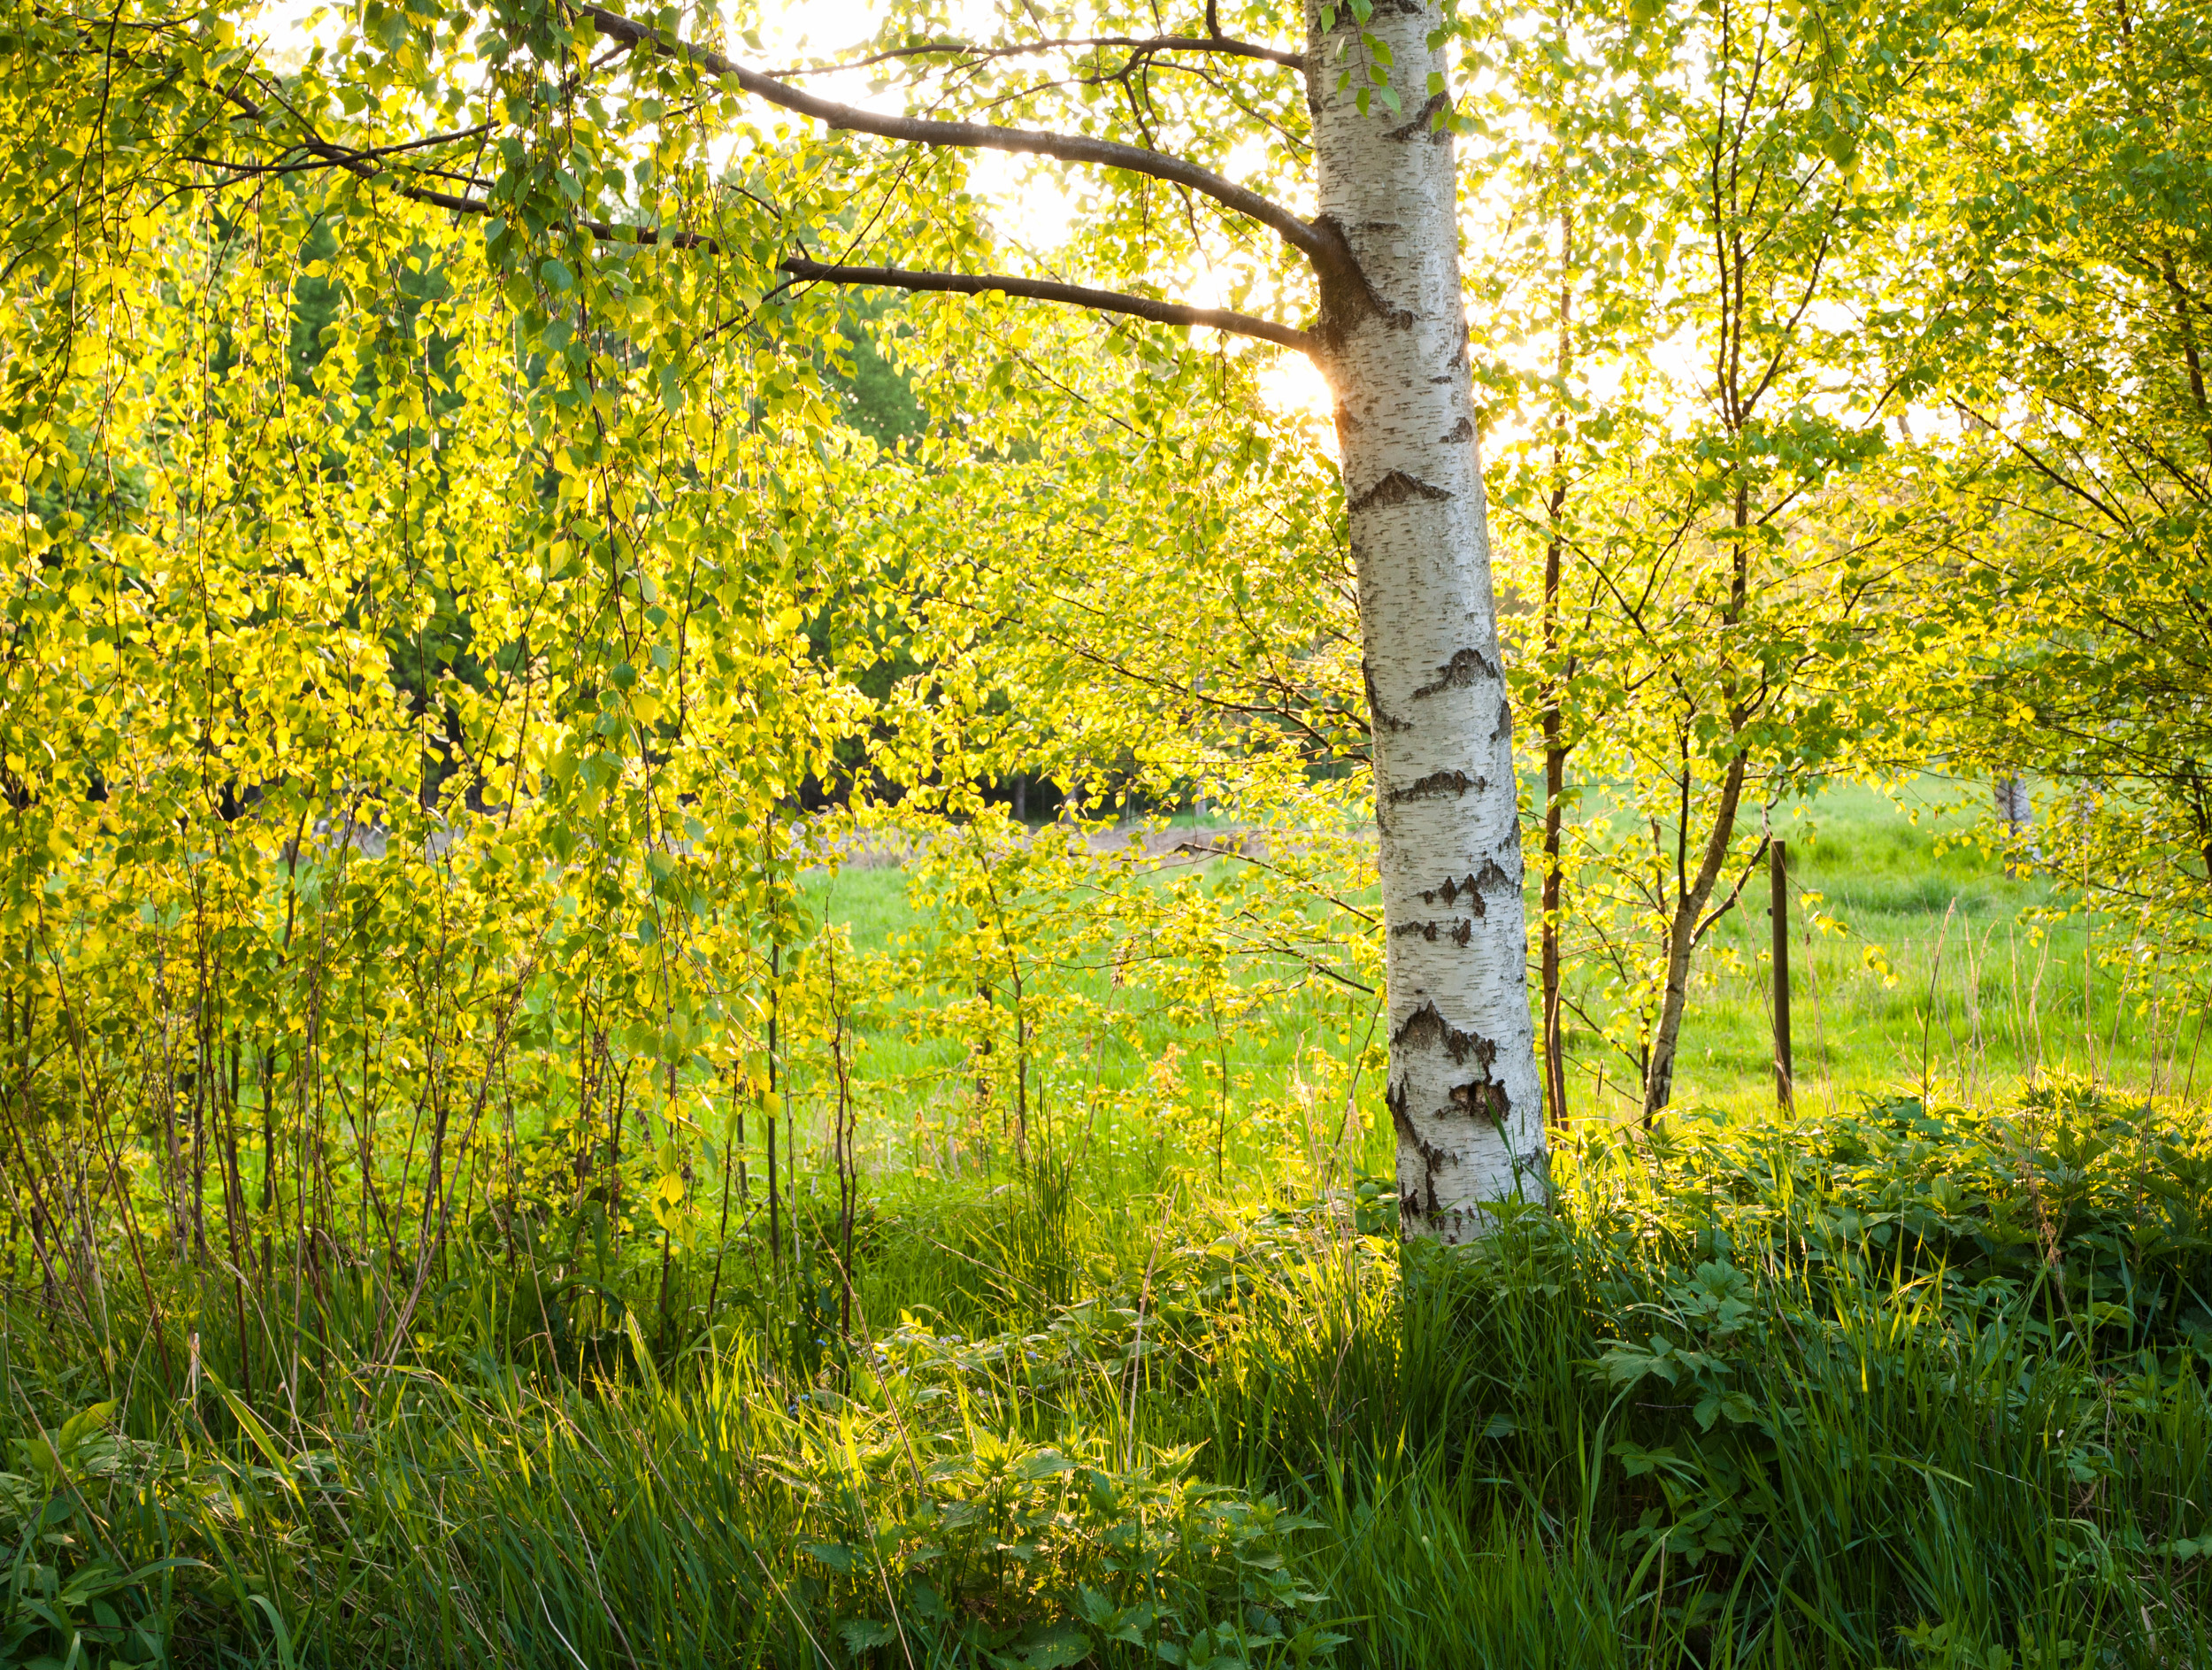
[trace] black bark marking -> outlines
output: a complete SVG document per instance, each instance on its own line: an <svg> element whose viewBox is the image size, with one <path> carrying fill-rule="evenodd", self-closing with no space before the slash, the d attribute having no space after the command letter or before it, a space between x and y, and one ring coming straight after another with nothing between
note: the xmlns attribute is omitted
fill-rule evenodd
<svg viewBox="0 0 2212 1670"><path fill-rule="evenodd" d="M1412 728L1410 722L1392 714L1380 703L1370 667L1363 658L1362 671L1366 697L1372 722L1377 728L1388 732L1402 732Z"/></svg>
<svg viewBox="0 0 2212 1670"><path fill-rule="evenodd" d="M1378 319L1392 328L1408 328L1413 321L1409 312L1387 310L1359 262L1340 221L1325 213L1310 224L1325 245L1325 254L1313 258L1320 291L1320 308L1309 333L1325 356L1333 353L1367 319ZM1310 77L1310 100L1320 78Z"/></svg>
<svg viewBox="0 0 2212 1670"><path fill-rule="evenodd" d="M1471 789L1479 792L1487 788L1487 781L1480 776L1470 777L1463 771L1432 773L1403 788L1391 789L1386 797L1388 804L1394 805L1416 800L1463 796Z"/></svg>
<svg viewBox="0 0 2212 1670"><path fill-rule="evenodd" d="M1418 935L1429 943L1435 943L1442 934L1458 945L1464 946L1471 942L1472 930L1472 920L1462 918L1449 923L1435 920L1400 922L1390 930L1394 937ZM1478 897L1474 901L1474 913L1478 916L1485 914L1483 901Z"/></svg>
<svg viewBox="0 0 2212 1670"><path fill-rule="evenodd" d="M1419 16L1422 9L1419 0L1375 0L1369 19L1378 16ZM1356 33L1363 27L1360 16L1348 5L1339 5L1333 34ZM1327 84L1317 73L1308 79L1317 89Z"/></svg>
<svg viewBox="0 0 2212 1670"><path fill-rule="evenodd" d="M1405 234L1403 222L1396 220L1356 221L1344 229L1348 247L1353 240L1365 244L1379 241L1394 244ZM1390 330L1409 330L1417 323L1415 313L1406 309L1389 309L1383 306L1379 294L1373 292L1371 286L1370 294L1374 304L1371 312Z"/></svg>
<svg viewBox="0 0 2212 1670"><path fill-rule="evenodd" d="M1475 1118L1486 1120L1500 1129L1504 1127L1510 1102L1503 1087L1486 1077L1464 1085L1454 1087L1449 1093L1453 1111Z"/></svg>
<svg viewBox="0 0 2212 1670"><path fill-rule="evenodd" d="M1436 1210L1434 1173L1440 1167L1456 1163L1454 1157L1442 1149L1421 1138L1407 1111L1407 1092L1402 1083L1386 1089L1385 1098L1402 1148L1409 1149L1420 1157L1423 1166L1423 1185L1428 1196L1428 1211Z"/></svg>
<svg viewBox="0 0 2212 1670"><path fill-rule="evenodd" d="M1403 1084L1386 1085L1385 1101L1392 1117L1394 1127L1401 1141L1409 1146L1417 1146L1419 1140L1406 1110L1407 1097Z"/></svg>
<svg viewBox="0 0 2212 1670"><path fill-rule="evenodd" d="M1450 100L1445 93L1439 92L1432 95L1408 121L1401 127L1386 131L1385 138L1400 142L1425 138L1431 143L1448 142L1450 136L1448 127L1431 126L1432 119L1440 112L1450 110Z"/></svg>
<svg viewBox="0 0 2212 1670"><path fill-rule="evenodd" d="M1469 647L1456 650L1448 663L1438 669L1436 679L1411 692L1414 699L1424 698L1448 689L1470 688L1483 681L1499 681L1502 673L1497 664L1479 649Z"/></svg>
<svg viewBox="0 0 2212 1670"><path fill-rule="evenodd" d="M1470 350L1471 327L1463 325L1457 347L1451 359L1448 363L1456 371L1430 378L1428 381L1431 386L1445 386L1461 379L1471 370Z"/></svg>
<svg viewBox="0 0 2212 1670"><path fill-rule="evenodd" d="M1440 900L1448 907L1463 899L1470 901L1477 917L1486 913L1483 894L1514 890L1517 884L1509 873L1501 866L1494 858L1486 858L1479 872L1463 878L1448 878L1440 888L1424 890L1420 896L1424 903L1433 904Z"/></svg>
<svg viewBox="0 0 2212 1670"><path fill-rule="evenodd" d="M1494 743L1507 740L1512 735L1512 717L1509 703L1502 697L1499 707L1498 717L1490 739Z"/></svg>
<svg viewBox="0 0 2212 1670"><path fill-rule="evenodd" d="M1355 513L1371 508L1394 506L1415 501L1444 501L1453 497L1449 492L1418 481L1401 471L1393 470L1350 502L1349 509Z"/></svg>
<svg viewBox="0 0 2212 1670"><path fill-rule="evenodd" d="M1432 1000L1423 1004L1391 1036L1393 1049L1442 1049L1455 1065L1463 1065L1471 1056L1486 1073L1496 1058L1495 1042L1455 1027L1444 1020Z"/></svg>
<svg viewBox="0 0 2212 1670"><path fill-rule="evenodd" d="M1463 416L1455 427L1441 437L1444 443L1459 443L1471 441L1477 434L1470 418Z"/></svg>
<svg viewBox="0 0 2212 1670"><path fill-rule="evenodd" d="M1544 1195L1549 1196L1550 1185L1548 1148L1540 1144L1525 1158L1517 1158L1512 1163L1517 1187L1520 1179L1533 1178Z"/></svg>

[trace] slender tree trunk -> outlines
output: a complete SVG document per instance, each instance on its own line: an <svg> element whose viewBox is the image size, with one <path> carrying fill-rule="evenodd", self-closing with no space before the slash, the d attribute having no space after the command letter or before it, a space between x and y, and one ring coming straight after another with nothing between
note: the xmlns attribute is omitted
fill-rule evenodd
<svg viewBox="0 0 2212 1670"><path fill-rule="evenodd" d="M780 1217L777 1143L777 1095L780 1075L787 1091L787 1074L780 1074L778 1031L780 992L780 945L772 942L770 997L767 1027L768 1085L765 1117L769 1228L772 1266L780 1266Z"/></svg>
<svg viewBox="0 0 2212 1670"><path fill-rule="evenodd" d="M1794 1104L1789 950L1788 862L1786 841L1773 838L1769 850L1770 881L1770 954L1772 968L1772 1010L1778 1104L1786 1112Z"/></svg>
<svg viewBox="0 0 2212 1670"><path fill-rule="evenodd" d="M1564 689L1576 671L1573 657L1560 664L1560 598L1564 540L1563 523L1569 489L1565 457L1565 387L1571 369L1572 208L1561 211L1561 263L1557 351L1560 407L1554 416L1553 488L1547 507L1551 529L1547 543L1543 582L1541 628L1547 670L1541 727L1544 742L1545 789L1542 847L1544 864L1541 886L1540 965L1544 1092L1549 1126L1563 1130L1568 1118L1563 1027L1561 916L1563 902L1562 860L1566 758L1562 708Z"/></svg>
<svg viewBox="0 0 2212 1670"><path fill-rule="evenodd" d="M856 1163L854 1149L855 1124L844 1041L846 1013L837 981L833 946L827 960L830 1016L833 1025L829 1041L835 1101L833 1153L839 1194L840 1337L849 1341L852 1324L852 1251L856 1197Z"/></svg>
<svg viewBox="0 0 2212 1670"><path fill-rule="evenodd" d="M1692 804L1689 716L1685 715L1681 737L1681 796L1677 832L1676 905L1668 927L1666 979L1658 1025L1647 1060L1642 1116L1647 1128L1671 1099L1680 1030L1686 1011L1690 964L1702 930L1701 922L1725 866L1747 772L1748 754L1740 743L1724 772L1712 823L1694 878L1687 871L1686 856ZM1721 613L1724 641L1744 619L1750 590L1750 504L1748 484L1740 475L1733 490L1730 596ZM1752 715L1732 672L1724 681L1730 735L1740 739Z"/></svg>
<svg viewBox="0 0 2212 1670"><path fill-rule="evenodd" d="M276 1156L273 1106L274 1080L271 1051L265 1046L259 1052L259 1070L264 1151L259 1206L262 1220L261 1261L262 1277L265 1282L273 1266L273 1243L270 1222L276 1195Z"/></svg>
<svg viewBox="0 0 2212 1670"><path fill-rule="evenodd" d="M1993 786L1996 814L2008 843L2019 843L2032 824L2032 805L2025 782L2018 775L2009 775L1997 780ZM2016 879L2026 873L2027 866L2013 853L2008 852L2004 863L2005 874Z"/></svg>
<svg viewBox="0 0 2212 1670"><path fill-rule="evenodd" d="M1721 786L1721 798L1697 872L1678 887L1676 906L1669 920L1666 946L1666 975L1660 1015L1647 1060L1642 1114L1647 1127L1671 1101L1681 1027L1686 1012L1689 974L1701 922L1725 865L1747 766L1747 756L1740 751L1730 761Z"/></svg>
<svg viewBox="0 0 2212 1670"><path fill-rule="evenodd" d="M1337 396L1336 424L1362 612L1387 950L1390 1061L1386 1095L1397 1133L1402 1221L1408 1233L1464 1241L1490 1226L1485 1202L1543 1195L1547 1183L1540 1089L1525 984L1526 942L1510 720L1499 654L1459 263L1456 177L1452 139L1432 124L1445 98L1414 104L1445 62L1427 43L1443 20L1435 0L1378 4L1364 28L1387 43L1393 85L1412 95L1401 112L1356 106L1368 58L1348 4L1337 7L1334 31L1322 31L1319 0L1308 0L1309 57L1322 229L1342 240L1349 262L1324 276L1317 354Z"/></svg>
<svg viewBox="0 0 2212 1670"><path fill-rule="evenodd" d="M1565 766L1568 750L1561 742L1562 723L1555 690L1543 714L1546 802L1543 824L1544 869L1541 886L1540 968L1543 1042L1544 1093L1551 1126L1563 1129L1568 1115L1563 1024L1563 1004L1561 920L1563 908L1563 840ZM1548 636L1551 624L1551 606L1556 591L1556 543L1554 540L1546 575Z"/></svg>

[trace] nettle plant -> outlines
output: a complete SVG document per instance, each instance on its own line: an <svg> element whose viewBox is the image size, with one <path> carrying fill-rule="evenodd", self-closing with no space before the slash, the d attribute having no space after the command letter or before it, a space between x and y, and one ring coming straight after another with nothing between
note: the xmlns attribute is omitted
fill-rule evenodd
<svg viewBox="0 0 2212 1670"><path fill-rule="evenodd" d="M1121 1645L1203 1670L1268 1660L1302 1664L1328 1660L1348 1637L1312 1620L1325 1598L1292 1573L1286 1553L1317 1522L1273 1501L1189 1476L1189 1450L1150 1455L1133 1465L1106 1439L1072 1431L1051 1444L1005 1440L971 1428L905 1440L879 1431L870 1446L826 1454L803 1476L822 1502L825 1538L804 1546L819 1574L810 1581L841 1619L836 1633L855 1651L894 1646L903 1627L956 1639L995 1662L1071 1667ZM886 1584L898 1598L895 1616L881 1614Z"/></svg>

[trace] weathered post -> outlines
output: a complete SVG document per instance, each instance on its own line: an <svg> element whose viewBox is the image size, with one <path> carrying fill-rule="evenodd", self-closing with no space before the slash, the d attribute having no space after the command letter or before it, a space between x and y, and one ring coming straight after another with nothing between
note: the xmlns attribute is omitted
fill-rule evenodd
<svg viewBox="0 0 2212 1670"><path fill-rule="evenodd" d="M1770 855L1771 900L1770 916L1773 969L1773 1023L1778 1104L1786 1111L1793 1104L1790 1002L1788 881L1786 842L1778 838L1770 842Z"/></svg>

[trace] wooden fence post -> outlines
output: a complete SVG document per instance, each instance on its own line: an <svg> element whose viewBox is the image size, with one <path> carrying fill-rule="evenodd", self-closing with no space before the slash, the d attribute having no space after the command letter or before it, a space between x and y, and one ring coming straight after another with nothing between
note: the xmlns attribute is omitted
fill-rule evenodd
<svg viewBox="0 0 2212 1670"><path fill-rule="evenodd" d="M1787 1111L1793 1104L1790 1004L1789 920L1786 845L1781 838L1770 842L1770 855L1771 897L1770 917L1773 970L1773 1023L1778 1105Z"/></svg>

